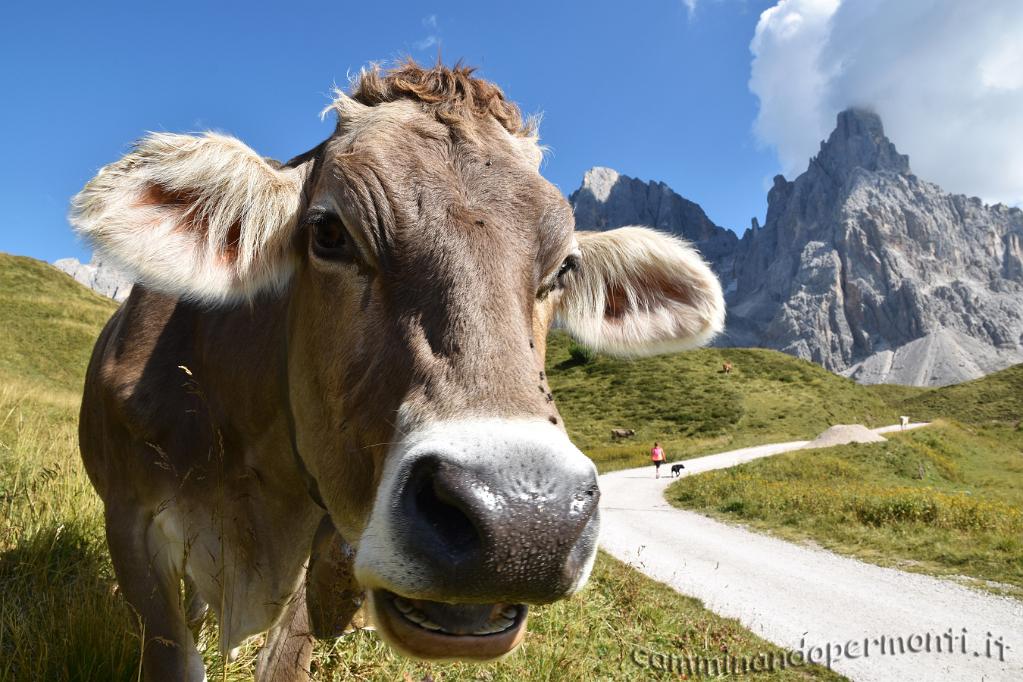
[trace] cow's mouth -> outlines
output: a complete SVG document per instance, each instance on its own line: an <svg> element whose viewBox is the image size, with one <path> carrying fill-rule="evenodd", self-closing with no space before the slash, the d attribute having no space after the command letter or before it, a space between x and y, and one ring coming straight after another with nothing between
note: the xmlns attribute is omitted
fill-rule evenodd
<svg viewBox="0 0 1023 682"><path fill-rule="evenodd" d="M375 589L370 592L373 618L378 629L385 638L402 651L417 658L457 660L489 660L508 654L520 643L526 631L527 605L500 603L490 604L450 603L404 598L384 589Z"/></svg>

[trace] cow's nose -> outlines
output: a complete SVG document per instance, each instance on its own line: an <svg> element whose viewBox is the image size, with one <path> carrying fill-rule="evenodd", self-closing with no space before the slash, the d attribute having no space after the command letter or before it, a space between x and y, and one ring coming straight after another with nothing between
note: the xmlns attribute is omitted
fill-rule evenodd
<svg viewBox="0 0 1023 682"><path fill-rule="evenodd" d="M597 534L597 506L599 494L594 468L565 466L557 449L542 451L532 449L527 453L495 453L490 457L469 459L442 452L426 452L409 462L398 504L393 507L402 552L418 564L417 568L431 575L433 588L440 594L458 595L460 599L538 603L553 601L571 592L589 567Z"/></svg>

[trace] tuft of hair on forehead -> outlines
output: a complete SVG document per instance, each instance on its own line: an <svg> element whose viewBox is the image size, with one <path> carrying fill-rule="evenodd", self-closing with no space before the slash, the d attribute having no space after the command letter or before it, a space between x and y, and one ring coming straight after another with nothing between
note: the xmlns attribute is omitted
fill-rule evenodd
<svg viewBox="0 0 1023 682"><path fill-rule="evenodd" d="M371 106L402 100L410 100L420 104L441 122L456 127L470 126L477 120L492 116L512 136L533 139L537 137L537 117L524 118L516 104L506 99L500 87L486 80L472 76L476 70L459 62L450 68L439 63L430 68L422 67L410 57L391 68L385 69L376 64L362 70L353 83L349 97L336 90L337 98L328 109L334 109L343 117L346 110L345 99L348 97L362 105Z"/></svg>

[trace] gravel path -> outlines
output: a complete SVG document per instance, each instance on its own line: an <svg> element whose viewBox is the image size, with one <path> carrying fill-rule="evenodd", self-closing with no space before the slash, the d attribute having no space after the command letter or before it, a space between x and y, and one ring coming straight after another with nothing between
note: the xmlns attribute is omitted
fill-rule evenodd
<svg viewBox="0 0 1023 682"><path fill-rule="evenodd" d="M1014 680L1023 680L1023 602L975 591L947 580L875 566L818 549L790 543L669 506L662 494L671 476L653 479L653 466L601 475L601 546L611 554L682 593L701 599L707 608L723 616L735 618L758 635L780 647L804 652L824 664L827 650L832 652L832 668L854 680ZM685 461L687 476L805 447L806 440L738 450ZM900 643L880 639L901 637L905 653L891 653ZM898 425L874 430L881 433L900 430ZM954 653L949 652L947 632L951 629ZM1001 638L1004 650L1000 661L996 642ZM991 656L986 655L990 632ZM930 634L930 654L925 649ZM943 652L936 651L939 639Z"/></svg>

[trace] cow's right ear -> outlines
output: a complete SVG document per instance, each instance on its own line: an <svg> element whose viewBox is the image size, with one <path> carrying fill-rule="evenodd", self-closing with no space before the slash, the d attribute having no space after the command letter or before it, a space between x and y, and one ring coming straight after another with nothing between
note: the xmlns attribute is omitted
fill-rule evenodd
<svg viewBox="0 0 1023 682"><path fill-rule="evenodd" d="M275 168L246 145L231 137L208 133L201 136L153 133L141 140L127 156L103 168L73 200L70 220L77 230L110 260L150 288L194 300L215 303L250 298L262 290L283 288L296 265L292 242L302 202L302 187L308 173L308 167Z"/></svg>

